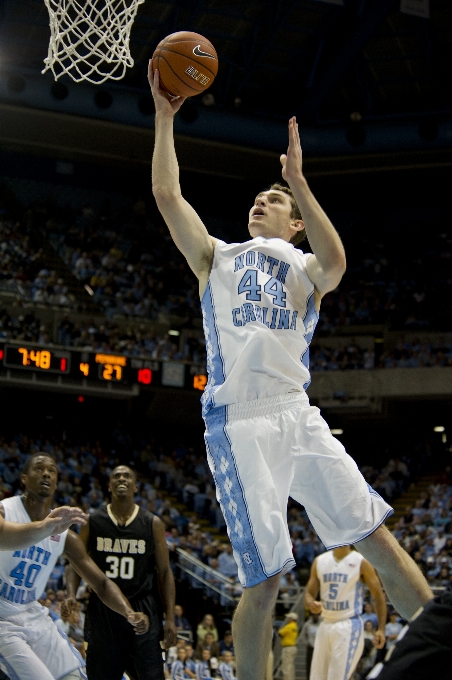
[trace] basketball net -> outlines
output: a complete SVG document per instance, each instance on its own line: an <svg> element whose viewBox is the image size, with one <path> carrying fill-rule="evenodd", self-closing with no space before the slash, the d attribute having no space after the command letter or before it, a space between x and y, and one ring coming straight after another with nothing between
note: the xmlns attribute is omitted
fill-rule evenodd
<svg viewBox="0 0 452 680"><path fill-rule="evenodd" d="M145 0L43 0L49 12L51 34L48 54L42 74L51 69L56 81L61 75L68 74L76 83L85 80L99 85L109 79L118 80L124 77L126 68L134 65L129 48L130 33L138 8Z"/></svg>

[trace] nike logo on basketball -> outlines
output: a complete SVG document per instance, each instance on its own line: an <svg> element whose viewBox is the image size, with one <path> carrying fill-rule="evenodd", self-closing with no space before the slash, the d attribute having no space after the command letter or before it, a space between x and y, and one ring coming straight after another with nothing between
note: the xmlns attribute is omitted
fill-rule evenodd
<svg viewBox="0 0 452 680"><path fill-rule="evenodd" d="M209 58L216 59L215 56L205 52L200 49L200 45L197 45L193 50L193 54L200 57L207 57Z"/></svg>

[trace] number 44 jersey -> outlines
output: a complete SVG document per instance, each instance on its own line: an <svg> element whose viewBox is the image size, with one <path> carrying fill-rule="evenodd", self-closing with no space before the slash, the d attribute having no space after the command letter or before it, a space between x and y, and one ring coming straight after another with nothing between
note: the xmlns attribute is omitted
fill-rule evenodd
<svg viewBox="0 0 452 680"><path fill-rule="evenodd" d="M211 273L202 300L203 320L207 351L208 382L202 398L204 414L216 407L305 390L310 383L309 364L309 347L318 318L314 302L314 286L308 276L306 267L310 254L305 254L280 238L258 238L239 244L227 244L222 241L216 243Z"/></svg>
<svg viewBox="0 0 452 680"><path fill-rule="evenodd" d="M95 510L89 519L89 536L87 548L89 555L106 576L113 580L129 600L146 597L152 591L154 568L155 564L153 530L153 514L146 510L137 506L125 525L119 525L109 506Z"/></svg>
<svg viewBox="0 0 452 680"><path fill-rule="evenodd" d="M25 610L43 594L48 580L57 560L64 550L67 531L61 534L49 537L23 550L9 551L0 551L0 618L8 618ZM6 520L21 523L27 523L32 522L19 495L2 500Z"/></svg>

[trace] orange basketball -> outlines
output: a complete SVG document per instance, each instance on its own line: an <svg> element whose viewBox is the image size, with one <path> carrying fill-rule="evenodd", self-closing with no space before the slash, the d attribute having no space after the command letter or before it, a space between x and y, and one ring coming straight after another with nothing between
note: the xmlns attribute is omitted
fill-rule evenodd
<svg viewBox="0 0 452 680"><path fill-rule="evenodd" d="M160 80L160 87L171 95L190 97L207 90L215 79L218 69L218 58L214 47L207 39L197 33L183 31L172 34L163 39L158 45L152 57L152 71L159 70Z"/></svg>

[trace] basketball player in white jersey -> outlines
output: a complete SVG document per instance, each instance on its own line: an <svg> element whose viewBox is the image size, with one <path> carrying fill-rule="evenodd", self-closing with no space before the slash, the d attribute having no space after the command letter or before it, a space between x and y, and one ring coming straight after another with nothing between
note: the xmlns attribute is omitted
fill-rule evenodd
<svg viewBox="0 0 452 680"><path fill-rule="evenodd" d="M0 513L0 550L15 550L25 548L49 536L63 533L73 524L85 525L89 516L84 513L80 508L74 508L67 506L62 506L51 511L47 517L41 521L37 521L25 524L6 521Z"/></svg>
<svg viewBox="0 0 452 680"><path fill-rule="evenodd" d="M104 575L89 557L81 540L73 531L65 531L40 540L24 550L4 551L0 553L0 668L12 680L73 680L86 677L82 671L83 661L66 636L61 633L48 615L48 610L40 605L37 600L43 592L48 579L59 556L64 553L74 568L90 585L104 603L127 619L139 634L146 632L148 625L147 616L133 611L127 600L116 585ZM31 455L26 462L21 474L21 481L25 488L24 495L4 499L0 506L0 512L7 521L26 523L43 520L49 513L57 483L57 468L54 459L45 452Z"/></svg>
<svg viewBox="0 0 452 680"><path fill-rule="evenodd" d="M316 637L310 675L310 680L347 680L351 677L362 654L364 646L364 634L362 617L364 583L368 588L373 598L378 619L378 627L373 641L376 648L382 649L385 643L385 627L387 611L385 597L375 570L360 554L347 545L319 555L313 562L305 594L305 605L314 614L321 614L322 618ZM320 591L320 600L316 599Z"/></svg>
<svg viewBox="0 0 452 680"><path fill-rule="evenodd" d="M281 156L283 177L290 187L275 186L257 195L248 217L248 230L252 239L243 243L227 244L210 236L196 211L182 198L173 131L173 119L185 98L168 99L160 89L158 72L154 74L150 63L148 75L156 107L153 167L153 194L173 239L198 279L206 340L209 378L202 400L208 460L216 485L218 499L224 514L244 590L232 623L239 680L263 678L271 642L273 608L278 592L280 575L295 566L286 518L287 499L289 495L304 505L317 532L327 548L353 543L378 570L390 599L399 612L407 619L433 595L419 570L382 523L392 510L366 483L355 464L329 430L318 409L310 406L305 390L309 384L309 346L318 317L322 297L338 285L345 270L345 253L337 232L311 192L302 171L302 155L296 119L290 119L288 154ZM305 229L314 254L305 254L294 248ZM224 193L219 201L229 201L235 198Z"/></svg>

